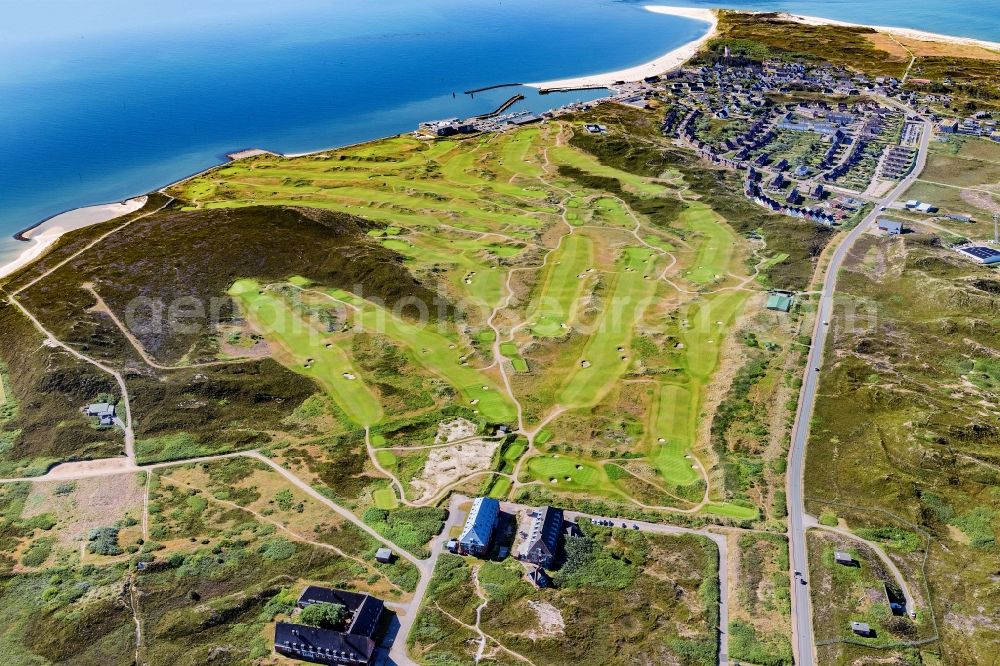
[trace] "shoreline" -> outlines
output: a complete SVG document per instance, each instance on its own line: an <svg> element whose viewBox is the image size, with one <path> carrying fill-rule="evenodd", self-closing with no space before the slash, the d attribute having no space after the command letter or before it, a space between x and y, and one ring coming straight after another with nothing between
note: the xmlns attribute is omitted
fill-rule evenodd
<svg viewBox="0 0 1000 666"><path fill-rule="evenodd" d="M489 86L484 89L520 85L538 90L604 88L618 81L634 82L678 68L691 59L705 43L717 35L718 18L715 10L661 5L646 5L642 8L649 12L703 21L709 25L705 34L646 63L614 71L542 82ZM13 234L14 240L31 243L29 247L5 264L0 265L0 280L28 265L41 256L66 233L125 215L141 208L147 202L147 193L116 202L75 208L51 216ZM739 13L776 15L783 20L806 25L827 25L870 29L915 40L972 46L1000 52L1000 42L948 35L907 28L869 25L785 12L770 12L736 9ZM296 153L286 153L256 148L243 149L225 155L225 161L207 166L150 191L160 192L244 157L259 154L270 154L288 158L301 157L358 146L402 135L394 134L340 145Z"/></svg>
<svg viewBox="0 0 1000 666"><path fill-rule="evenodd" d="M708 30L700 38L686 43L646 63L623 69L595 74L541 82L527 83L523 85L541 90L553 88L567 89L605 87L619 81L638 81L647 77L659 75L682 65L697 53L701 46L716 35L718 20L714 10L660 5L647 5L642 8L648 12L702 21L708 24Z"/></svg>
<svg viewBox="0 0 1000 666"><path fill-rule="evenodd" d="M993 51L1000 51L1000 42L996 42L966 37L955 36L902 27L861 24L814 16L794 14L786 12L774 12L784 20L805 25L850 27L855 28L869 28L878 32L895 35L921 41L946 43L978 47ZM748 11L743 13L756 14L767 14L772 12Z"/></svg>
<svg viewBox="0 0 1000 666"><path fill-rule="evenodd" d="M14 239L31 244L10 261L0 266L0 278L5 278L28 265L40 257L66 233L111 220L136 211L142 208L149 198L146 194L119 202L76 208L49 217L15 234Z"/></svg>

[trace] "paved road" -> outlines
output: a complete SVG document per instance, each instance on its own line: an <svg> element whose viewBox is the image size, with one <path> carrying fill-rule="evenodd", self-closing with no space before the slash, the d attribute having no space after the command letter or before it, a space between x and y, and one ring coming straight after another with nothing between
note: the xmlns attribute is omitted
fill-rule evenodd
<svg viewBox="0 0 1000 666"><path fill-rule="evenodd" d="M807 518L804 505L804 479L805 455L821 365L829 327L826 323L832 320L836 280L843 262L856 240L861 237L882 213L880 207L889 207L914 183L926 164L928 147L932 132L932 124L923 118L924 127L915 166L911 173L877 203L873 211L842 240L834 251L825 275L798 408L793 428L787 478L787 494L789 510L789 532L793 580L792 601L793 644L798 665L809 666L815 662L811 607L809 586L796 579L793 571L800 571L804 581L808 573L808 556L806 542ZM912 110L888 100L882 100L902 109L909 115L915 115Z"/></svg>

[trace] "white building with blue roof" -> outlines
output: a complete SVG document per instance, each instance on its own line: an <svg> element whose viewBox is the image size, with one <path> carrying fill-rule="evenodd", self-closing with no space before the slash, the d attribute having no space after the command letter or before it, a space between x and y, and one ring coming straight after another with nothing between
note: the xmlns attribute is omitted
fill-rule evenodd
<svg viewBox="0 0 1000 666"><path fill-rule="evenodd" d="M487 497L481 497L474 500L463 529L457 543L459 553L481 556L487 552L498 520L500 509L499 502L495 499Z"/></svg>

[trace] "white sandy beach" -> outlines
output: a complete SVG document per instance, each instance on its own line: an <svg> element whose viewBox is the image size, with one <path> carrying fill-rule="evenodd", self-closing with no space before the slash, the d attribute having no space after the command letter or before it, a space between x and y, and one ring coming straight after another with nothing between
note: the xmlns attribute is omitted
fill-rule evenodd
<svg viewBox="0 0 1000 666"><path fill-rule="evenodd" d="M934 33L914 29L886 26L869 26L862 24L841 21L819 17L796 15L783 13L782 19L807 25L827 25L849 27L868 27L881 32L922 41L939 42L976 46L1000 52L1000 42L995 42L970 38L953 36Z"/></svg>
<svg viewBox="0 0 1000 666"><path fill-rule="evenodd" d="M71 231L107 221L135 211L143 207L147 200L147 196L140 196L123 202L84 207L62 213L47 220L37 227L24 233L23 237L29 240L25 249L16 258L0 267L0 278L7 276L30 263L42 255L64 234Z"/></svg>
<svg viewBox="0 0 1000 666"><path fill-rule="evenodd" d="M717 19L713 10L684 7L677 7L657 5L649 5L644 7L649 12L677 16L703 21L709 24L709 29L701 38L687 43L649 62L625 69L597 74L550 81L523 84L535 88L578 88L606 86L618 81L636 81L651 76L658 75L680 66L694 55L704 43L716 34Z"/></svg>
<svg viewBox="0 0 1000 666"><path fill-rule="evenodd" d="M647 63L625 69L598 74L524 84L536 88L581 88L606 86L618 81L637 81L650 76L658 75L678 67L695 55L701 46L716 34L717 19L713 10L659 5L648 5L643 8L651 12L700 20L710 23L710 29L700 38L673 50ZM913 29L887 26L869 26L819 17L780 13L785 20L808 25L829 25L851 27L869 27L880 32L916 40L976 46L995 51L1000 51L1000 43L978 39L945 35Z"/></svg>

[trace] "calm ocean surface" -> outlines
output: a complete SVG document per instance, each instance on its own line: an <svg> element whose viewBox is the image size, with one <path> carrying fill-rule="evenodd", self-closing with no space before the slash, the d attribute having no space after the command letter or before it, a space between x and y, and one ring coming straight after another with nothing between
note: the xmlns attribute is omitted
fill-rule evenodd
<svg viewBox="0 0 1000 666"><path fill-rule="evenodd" d="M648 13L641 2L608 0L286 0L175 0L170 3L143 3L132 0L0 0L4 26L0 33L0 263L25 246L8 239L12 233L64 209L120 199L150 190L221 160L224 153L246 147L262 147L287 152L308 151L411 130L422 120L469 115L490 110L516 91L503 89L468 97L462 90L496 83L541 80L613 70L645 62L704 33L702 22ZM1000 41L1000 0L683 1L662 3L707 7L725 5L767 10L785 10L857 22L899 26ZM574 93L541 97L529 91L528 99L513 108L537 111L598 94Z"/></svg>

